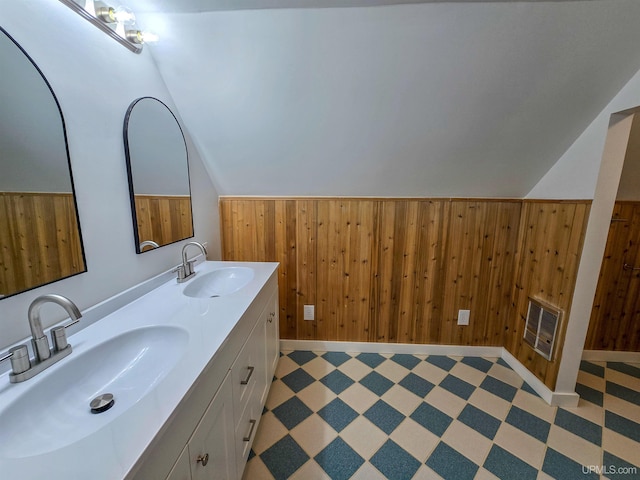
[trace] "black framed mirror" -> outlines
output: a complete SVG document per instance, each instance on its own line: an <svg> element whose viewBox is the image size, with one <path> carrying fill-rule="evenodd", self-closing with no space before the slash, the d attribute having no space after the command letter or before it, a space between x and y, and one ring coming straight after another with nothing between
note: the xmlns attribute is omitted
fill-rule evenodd
<svg viewBox="0 0 640 480"><path fill-rule="evenodd" d="M4 298L87 271L80 227L64 119L60 105L51 86L40 69L23 48L0 26L0 63L3 67L0 95L0 228L0 298Z"/></svg>
<svg viewBox="0 0 640 480"><path fill-rule="evenodd" d="M161 101L152 97L143 97L135 100L128 108L124 124L124 140L136 252L143 253L193 236L193 224L187 147L183 132L173 112Z"/></svg>

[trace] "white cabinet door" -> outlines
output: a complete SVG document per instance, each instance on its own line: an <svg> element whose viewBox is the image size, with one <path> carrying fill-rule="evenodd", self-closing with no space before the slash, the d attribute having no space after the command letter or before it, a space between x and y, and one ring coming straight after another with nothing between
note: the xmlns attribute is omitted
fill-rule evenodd
<svg viewBox="0 0 640 480"><path fill-rule="evenodd" d="M233 417L233 401L231 383L231 377L228 373L223 382L206 411L188 444L191 478L195 480L226 480L237 479L236 466L236 459Z"/></svg>
<svg viewBox="0 0 640 480"><path fill-rule="evenodd" d="M185 447L182 452L171 471L166 480L192 480L189 462L189 456L187 447Z"/></svg>

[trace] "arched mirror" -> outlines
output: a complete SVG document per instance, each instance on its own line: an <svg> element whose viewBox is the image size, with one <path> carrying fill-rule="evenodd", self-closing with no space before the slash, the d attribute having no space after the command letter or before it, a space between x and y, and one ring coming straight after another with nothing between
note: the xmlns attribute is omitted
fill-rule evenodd
<svg viewBox="0 0 640 480"><path fill-rule="evenodd" d="M193 228L187 148L182 130L176 118L169 108L161 101L152 97L143 97L134 101L127 110L124 126L124 141L129 182L136 252L143 253L193 236Z"/></svg>
<svg viewBox="0 0 640 480"><path fill-rule="evenodd" d="M50 85L35 63L22 48L4 29L0 28L0 63L3 67L0 86L0 297L4 298L86 271L86 265L81 237L64 121L60 106Z"/></svg>

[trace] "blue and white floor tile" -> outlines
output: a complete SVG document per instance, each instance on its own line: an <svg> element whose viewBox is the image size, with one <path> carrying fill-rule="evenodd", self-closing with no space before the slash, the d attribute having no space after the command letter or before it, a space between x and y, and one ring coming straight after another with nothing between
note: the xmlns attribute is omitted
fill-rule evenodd
<svg viewBox="0 0 640 480"><path fill-rule="evenodd" d="M577 389L582 398L577 409L550 407L502 360L490 358L431 356L395 354L293 351L283 352L245 471L244 480L279 479L319 480L436 479L454 480L477 479L640 479L640 365L617 363L582 362Z"/></svg>

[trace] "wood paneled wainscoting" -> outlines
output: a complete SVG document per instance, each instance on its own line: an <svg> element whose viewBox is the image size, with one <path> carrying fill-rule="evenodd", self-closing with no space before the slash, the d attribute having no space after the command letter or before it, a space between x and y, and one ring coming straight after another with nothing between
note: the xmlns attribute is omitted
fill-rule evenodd
<svg viewBox="0 0 640 480"><path fill-rule="evenodd" d="M640 269L640 201L617 201L614 209L594 302L585 348L589 350L600 350L640 352Z"/></svg>
<svg viewBox="0 0 640 480"><path fill-rule="evenodd" d="M7 295L19 292L85 271L85 267L73 195L66 193L0 192L0 294Z"/></svg>
<svg viewBox="0 0 640 480"><path fill-rule="evenodd" d="M528 291L542 296L550 302L571 297L590 202L532 202L519 200L467 199L282 198L220 197L223 260L279 262L281 338L296 339L442 344L451 345L501 346L507 344L523 364L520 342L514 337L522 332L519 312ZM457 326L457 316L460 309L471 310L470 326ZM303 321L303 305L315 305L315 321ZM522 245L537 251L538 241L544 251L537 255L526 255L517 248ZM565 239L567 231L573 232L569 240ZM566 273L558 276L559 267Z"/></svg>
<svg viewBox="0 0 640 480"><path fill-rule="evenodd" d="M152 240L162 246L193 236L193 228L191 204L191 198L187 195L178 196L158 195L135 195L136 218L140 241Z"/></svg>
<svg viewBox="0 0 640 480"><path fill-rule="evenodd" d="M590 201L579 202L575 201L525 201L523 205L518 243L519 247L515 267L512 286L512 311L509 316L504 342L504 346L524 365L547 385L550 389L554 389L559 368L566 329L566 320L569 315L590 207ZM525 321L527 314L529 297L537 298L562 310L553 353L550 361L535 352L523 339Z"/></svg>

